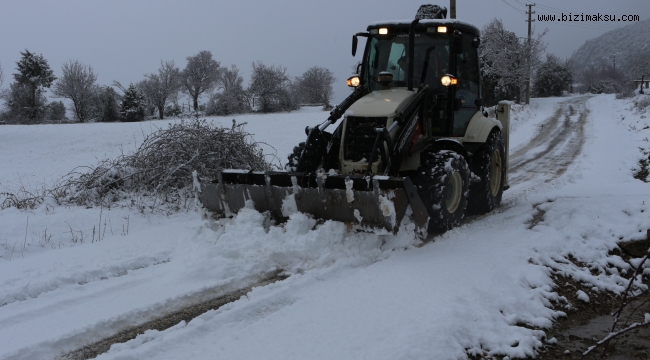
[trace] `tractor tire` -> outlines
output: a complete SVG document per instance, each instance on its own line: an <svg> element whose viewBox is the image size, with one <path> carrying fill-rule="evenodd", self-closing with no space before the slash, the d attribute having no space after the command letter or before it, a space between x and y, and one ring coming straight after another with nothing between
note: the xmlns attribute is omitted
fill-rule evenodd
<svg viewBox="0 0 650 360"><path fill-rule="evenodd" d="M285 170L290 172L293 171L297 171L298 163L301 155L305 147L305 143L303 142L302 142L298 144L300 145L294 147L292 153L288 155L288 161L286 165L285 166Z"/></svg>
<svg viewBox="0 0 650 360"><path fill-rule="evenodd" d="M475 215L483 214L491 211L500 206L504 189L506 173L505 150L500 131L493 131L488 137L485 144L474 154L472 163L473 165L473 172L481 179L480 183L475 183L471 185L469 195L468 213Z"/></svg>
<svg viewBox="0 0 650 360"><path fill-rule="evenodd" d="M285 166L286 171L308 172L309 173L314 172L322 166L324 156L326 156L327 150L327 145L332 138L332 134L325 132L319 132L317 136L307 138L310 143L302 142L297 146L295 146L292 152L288 157L288 162Z"/></svg>
<svg viewBox="0 0 650 360"><path fill-rule="evenodd" d="M429 233L442 233L458 225L463 217L466 206L469 186L469 176L470 172L465 158L456 152L448 150L444 150L434 153L423 153L422 163L417 176L413 177L413 182L429 214L429 222L428 229Z"/></svg>

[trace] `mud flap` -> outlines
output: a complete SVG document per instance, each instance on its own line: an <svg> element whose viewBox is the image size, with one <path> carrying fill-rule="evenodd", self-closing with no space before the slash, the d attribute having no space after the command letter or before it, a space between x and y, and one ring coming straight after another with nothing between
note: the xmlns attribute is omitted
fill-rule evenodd
<svg viewBox="0 0 650 360"><path fill-rule="evenodd" d="M420 198L409 178L378 176L344 175L313 174L276 172L252 172L236 170L225 170L218 175L217 180L210 183L203 183L199 199L205 208L220 216L230 217L242 209L248 200L252 200L255 210L262 212L269 211L272 216L280 221L287 218L282 208L294 207L298 211L311 215L318 219L332 220L359 225L363 227L383 228L396 234L408 208L411 205L414 221L421 232L426 230L428 223L428 215Z"/></svg>

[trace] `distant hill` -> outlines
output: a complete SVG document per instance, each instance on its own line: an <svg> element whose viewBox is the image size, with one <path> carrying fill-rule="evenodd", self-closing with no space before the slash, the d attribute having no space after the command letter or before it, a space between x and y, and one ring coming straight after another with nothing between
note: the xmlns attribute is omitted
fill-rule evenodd
<svg viewBox="0 0 650 360"><path fill-rule="evenodd" d="M646 19L608 32L596 38L588 40L571 56L572 65L575 69L579 69L587 67L591 65L597 65L606 63L611 64L613 59L613 55L616 54L616 60L617 68L624 69L627 64L627 60L633 55L640 53L650 54L650 19Z"/></svg>

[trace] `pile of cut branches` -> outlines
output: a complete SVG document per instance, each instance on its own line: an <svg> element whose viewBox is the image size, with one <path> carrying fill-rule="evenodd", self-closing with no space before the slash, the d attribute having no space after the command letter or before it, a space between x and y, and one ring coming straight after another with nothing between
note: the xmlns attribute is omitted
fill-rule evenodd
<svg viewBox="0 0 650 360"><path fill-rule="evenodd" d="M180 198L186 198L192 193L195 170L202 180L215 179L218 171L225 169L242 169L258 171L271 170L272 166L267 160L259 143L253 141L251 135L243 130L245 123L237 124L234 119L231 129L211 124L205 120L193 119L170 125L167 129L159 129L146 138L136 152L130 155L122 155L115 159L104 160L95 166L78 167L58 181L54 187L28 199L19 199L15 196L9 201L3 202L2 207L32 207L39 204L45 196L53 197L60 203L82 205L86 206L101 205L109 206L118 201L139 196L154 197L165 202L176 201Z"/></svg>

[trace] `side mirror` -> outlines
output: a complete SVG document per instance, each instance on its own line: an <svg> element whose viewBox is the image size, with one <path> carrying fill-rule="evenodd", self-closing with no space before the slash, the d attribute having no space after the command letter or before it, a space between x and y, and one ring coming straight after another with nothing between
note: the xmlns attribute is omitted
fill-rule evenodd
<svg viewBox="0 0 650 360"><path fill-rule="evenodd" d="M484 106L483 105L482 100L481 98L477 98L476 100L475 98L474 104L478 107Z"/></svg>
<svg viewBox="0 0 650 360"><path fill-rule="evenodd" d="M472 41L472 46L475 48L479 48L481 41L479 37L475 37Z"/></svg>
<svg viewBox="0 0 650 360"><path fill-rule="evenodd" d="M463 35L460 31L456 30L455 30L452 36L452 39L451 50L453 54L460 54L464 51L462 51L463 39Z"/></svg>
<svg viewBox="0 0 650 360"><path fill-rule="evenodd" d="M353 35L352 46L352 55L353 57L356 56L357 49L358 43L358 39L357 35Z"/></svg>

